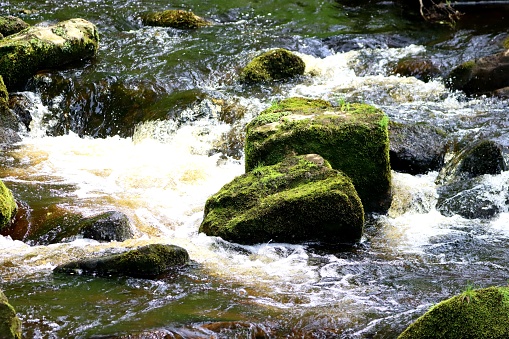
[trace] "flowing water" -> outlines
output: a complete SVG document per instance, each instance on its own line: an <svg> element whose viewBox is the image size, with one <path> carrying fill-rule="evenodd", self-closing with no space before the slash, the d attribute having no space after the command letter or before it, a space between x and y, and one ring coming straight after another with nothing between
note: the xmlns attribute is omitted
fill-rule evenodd
<svg viewBox="0 0 509 339"><path fill-rule="evenodd" d="M362 242L351 248L334 248L311 244L296 245L269 243L245 247L198 233L206 198L243 171L242 142L244 124L274 101L295 95L338 101L361 101L381 107L393 121L427 121L441 127L454 139L488 137L507 147L509 101L484 97L470 98L446 89L440 76L429 82L391 74L395 63L406 57L423 57L433 61L443 75L457 63L499 51L505 28L494 20L454 28L429 26L409 17L390 1L356 7L332 1L189 1L184 4L136 0L33 1L0 0L0 15L14 14L33 24L48 24L78 16L96 23L102 38L97 58L62 69L41 72L17 95L23 98L33 119L21 142L1 153L0 177L26 207L25 227L10 236L0 236L0 286L22 319L25 338L99 338L144 333L141 337L228 338L394 338L432 305L465 289L468 284L478 287L506 284L509 278L509 212L506 205L509 173L482 176L477 188L499 208L500 213L490 220L468 220L458 216L442 216L435 208L437 197L436 172L415 176L393 172L394 201L388 215L369 217ZM51 270L57 265L78 258L108 252L115 252L150 243L171 243L188 249L192 264L160 280L53 275ZM86 239L43 245L26 237L42 218L69 212L90 215L114 209L127 214L136 230L136 239L105 244ZM306 75L290 82L259 86L243 86L237 82L238 71L257 53L277 46L296 51L306 62ZM141 26L139 13L169 8L190 9L214 22L213 26L193 31Z"/></svg>

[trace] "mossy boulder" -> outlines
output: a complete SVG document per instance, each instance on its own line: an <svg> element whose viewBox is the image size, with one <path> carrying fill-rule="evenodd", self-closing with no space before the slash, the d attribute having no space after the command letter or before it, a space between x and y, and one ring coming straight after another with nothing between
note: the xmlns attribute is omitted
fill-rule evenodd
<svg viewBox="0 0 509 339"><path fill-rule="evenodd" d="M149 26L155 26L170 27L180 29L194 29L211 25L211 23L203 18L198 16L191 11L177 10L164 10L166 11L147 13L143 14L141 17L143 24Z"/></svg>
<svg viewBox="0 0 509 339"><path fill-rule="evenodd" d="M80 274L104 276L127 276L145 278L156 278L170 272L176 268L186 265L189 261L189 254L185 249L178 246L166 244L151 244L136 249L127 251L123 253L83 259L57 266L54 270L55 273Z"/></svg>
<svg viewBox="0 0 509 339"><path fill-rule="evenodd" d="M490 94L495 91L509 86L509 50L473 60L468 61L458 66L451 72L446 80L446 84L451 88L455 90L463 90L467 95L476 94Z"/></svg>
<svg viewBox="0 0 509 339"><path fill-rule="evenodd" d="M5 339L22 339L21 324L21 320L17 317L15 309L9 303L7 298L4 293L0 290L0 338Z"/></svg>
<svg viewBox="0 0 509 339"><path fill-rule="evenodd" d="M13 220L16 215L17 209L17 205L12 193L5 185L1 180L0 183L0 230L1 230L10 226Z"/></svg>
<svg viewBox="0 0 509 339"><path fill-rule="evenodd" d="M29 27L30 25L21 19L13 16L0 16L0 35L2 35L5 37L19 32Z"/></svg>
<svg viewBox="0 0 509 339"><path fill-rule="evenodd" d="M509 287L491 287L483 289L469 289L461 294L441 302L433 307L427 312L407 328L397 339L436 339L481 338L500 339L509 337L509 295Z"/></svg>
<svg viewBox="0 0 509 339"><path fill-rule="evenodd" d="M245 165L246 173L261 165L272 165L282 161L287 155L315 153L320 155L330 163L333 169L340 170L351 178L364 207L365 212L374 212L385 213L391 205L391 173L389 157L388 118L382 111L370 105L353 103L334 107L326 101L301 98L291 98L282 101L265 110L248 124L246 128Z"/></svg>
<svg viewBox="0 0 509 339"><path fill-rule="evenodd" d="M359 240L362 235L364 219L364 211L360 200L350 179L342 173L333 169L323 158L315 154L291 156L272 166L260 166L247 173L236 178L207 200L201 225L199 231L211 236L218 236L229 241L246 244L259 243L271 241L293 243L308 241L321 241L329 243L353 243Z"/></svg>
<svg viewBox="0 0 509 339"><path fill-rule="evenodd" d="M37 27L33 26L18 33L6 37L0 41L0 72L8 89L13 90L24 86L28 79L34 75L38 70L58 67L81 60L93 57L98 49L99 37L95 25L88 21L81 19L72 19L47 27Z"/></svg>
<svg viewBox="0 0 509 339"><path fill-rule="evenodd" d="M247 83L256 83L268 81L285 79L304 74L305 68L305 63L300 57L285 49L280 48L280 49L271 50L256 57L245 66L240 75L240 81Z"/></svg>

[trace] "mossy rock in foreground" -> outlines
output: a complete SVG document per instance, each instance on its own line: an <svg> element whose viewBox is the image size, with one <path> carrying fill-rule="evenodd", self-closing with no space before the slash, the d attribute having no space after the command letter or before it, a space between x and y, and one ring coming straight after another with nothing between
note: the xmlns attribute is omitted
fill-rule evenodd
<svg viewBox="0 0 509 339"><path fill-rule="evenodd" d="M181 10L164 10L166 11L147 13L142 15L141 18L144 25L153 26L170 27L180 29L193 29L212 25L210 22L194 14L193 12Z"/></svg>
<svg viewBox="0 0 509 339"><path fill-rule="evenodd" d="M58 266L54 269L54 273L80 274L104 276L126 276L146 278L154 278L165 274L176 268L187 264L189 260L188 252L183 248L174 245L162 244L152 244L122 253L100 257L83 259Z"/></svg>
<svg viewBox="0 0 509 339"><path fill-rule="evenodd" d="M23 87L27 80L39 70L58 67L74 62L89 58L95 55L98 49L99 36L96 27L92 23L82 19L71 19L52 26L45 27L33 26L18 33L6 37L0 41L0 73L3 77L5 84L10 91Z"/></svg>
<svg viewBox="0 0 509 339"><path fill-rule="evenodd" d="M301 98L290 98L270 107L249 123L246 129L245 158L246 173L250 171L260 164L271 165L278 163L291 154L305 154L312 153L319 154L331 164L332 168L343 172L351 178L361 200L365 211L386 213L391 204L391 172L389 158L388 117L380 110L372 106L364 104L345 104L340 107L333 107L326 101Z"/></svg>
<svg viewBox="0 0 509 339"><path fill-rule="evenodd" d="M8 300L2 291L0 291L0 338L5 339L22 339L21 330L21 320L17 317L15 309L9 304Z"/></svg>
<svg viewBox="0 0 509 339"><path fill-rule="evenodd" d="M486 338L495 339L509 338L509 287L491 287L489 288L474 290L468 290L457 296L455 296L434 306L427 312L407 328L397 339L470 339Z"/></svg>
<svg viewBox="0 0 509 339"><path fill-rule="evenodd" d="M17 211L17 205L12 193L5 185L1 180L0 182L0 230L10 226L12 221L16 215Z"/></svg>
<svg viewBox="0 0 509 339"><path fill-rule="evenodd" d="M285 79L304 74L305 68L305 64L301 58L293 53L285 49L276 49L264 53L256 57L248 63L241 73L240 78L241 81L247 83L255 83L267 81Z"/></svg>
<svg viewBox="0 0 509 339"><path fill-rule="evenodd" d="M204 213L204 218L199 231L211 236L218 236L226 240L246 244L260 243L271 241L293 243L308 241L321 241L329 243L353 243L361 239L364 222L364 213L361 202L349 178L341 172L332 169L322 157L310 154L301 156L292 156L273 166L258 167L250 172L236 178L207 200Z"/></svg>

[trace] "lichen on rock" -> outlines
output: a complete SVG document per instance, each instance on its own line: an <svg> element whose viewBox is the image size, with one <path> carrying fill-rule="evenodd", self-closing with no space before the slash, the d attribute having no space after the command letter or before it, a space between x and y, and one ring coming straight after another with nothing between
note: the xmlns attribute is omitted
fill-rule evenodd
<svg viewBox="0 0 509 339"><path fill-rule="evenodd" d="M349 178L341 172L332 169L326 160L318 155L291 156L272 166L260 166L247 173L236 178L207 200L200 231L211 236L219 236L226 240L246 244L258 243L271 241L293 243L305 241L321 241L329 243L353 243L359 240L362 235L364 219L364 212L359 198Z"/></svg>
<svg viewBox="0 0 509 339"><path fill-rule="evenodd" d="M166 11L147 13L143 14L141 17L143 24L149 26L153 26L170 27L180 29L194 29L211 25L211 23L203 18L198 16L191 11L177 10L164 10Z"/></svg>
<svg viewBox="0 0 509 339"><path fill-rule="evenodd" d="M304 74L305 68L305 63L299 56L285 49L279 48L261 54L256 57L245 66L240 75L240 81L247 83L257 83L267 81L285 79Z"/></svg>

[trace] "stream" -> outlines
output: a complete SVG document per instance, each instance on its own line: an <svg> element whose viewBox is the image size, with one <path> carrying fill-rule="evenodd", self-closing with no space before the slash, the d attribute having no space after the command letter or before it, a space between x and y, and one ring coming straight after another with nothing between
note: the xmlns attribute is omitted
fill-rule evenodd
<svg viewBox="0 0 509 339"><path fill-rule="evenodd" d="M16 15L31 24L50 24L78 16L96 24L101 37L97 58L56 70L46 70L37 74L17 96L22 97L33 120L20 142L0 153L0 177L26 207L27 222L24 231L0 238L0 286L22 320L24 338L120 338L132 335L141 338L395 338L431 306L472 286L479 288L509 283L509 218L508 201L509 172L481 177L477 189L498 207L499 213L491 219L466 219L458 215L443 216L436 209L438 172L416 175L393 172L394 202L388 214L369 216L361 243L349 248L304 244L268 243L246 246L198 233L206 199L243 172L243 127L258 113L280 99L296 96L351 102L364 102L382 108L391 120L401 122L428 122L443 129L455 140L489 138L509 148L509 101L497 98L473 97L446 89L443 79L454 66L469 60L501 51L507 28L500 13L487 11L490 20L472 18L454 27L430 25L410 15L392 2L374 2L361 6L346 1L240 0L170 2L161 0L0 0L0 15ZM70 260L105 253L113 253L151 243L168 243L186 248L191 256L191 264L159 280L54 275L51 269ZM75 211L86 216L112 210L125 212L135 229L136 238L121 242L101 243L87 238L41 246L25 237L38 221L50 215ZM290 81L248 86L238 82L239 71L257 54L277 46L296 52L306 63L306 75ZM141 25L140 13L168 9L187 9L214 22L212 26L190 31ZM393 74L398 60L417 56L432 61L440 73L428 82Z"/></svg>

